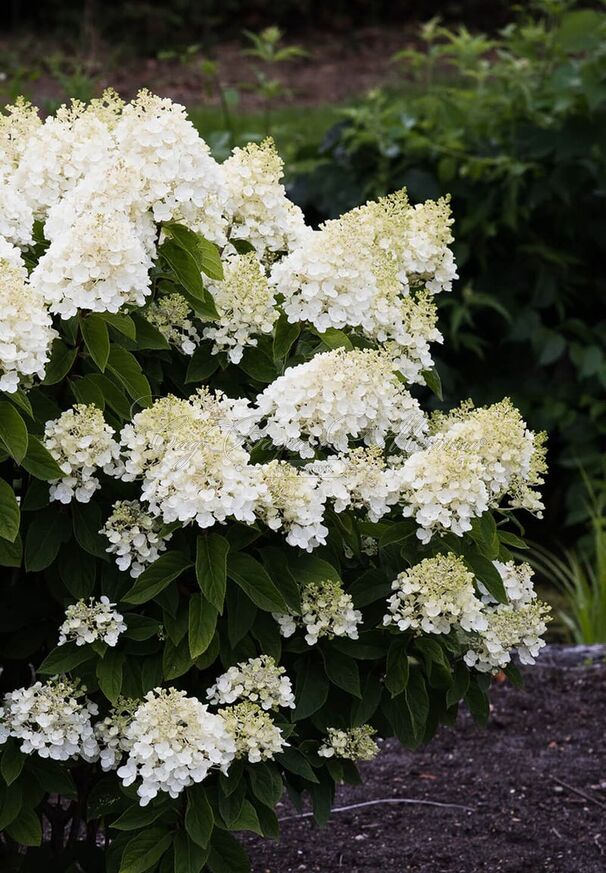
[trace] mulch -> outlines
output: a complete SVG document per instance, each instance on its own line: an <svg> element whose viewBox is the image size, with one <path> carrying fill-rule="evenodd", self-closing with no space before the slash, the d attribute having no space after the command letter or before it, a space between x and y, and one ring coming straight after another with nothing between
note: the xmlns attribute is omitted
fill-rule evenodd
<svg viewBox="0 0 606 873"><path fill-rule="evenodd" d="M580 653L552 645L536 666L524 669L525 686L517 689L507 682L494 685L490 720L486 729L478 728L463 711L455 728L443 728L429 746L417 752L404 751L393 741L386 742L378 759L362 768L364 785L339 789L335 803L336 808L372 800L406 798L467 807L408 804L377 804L334 814L328 824L320 830L309 817L283 820L281 841L274 843L252 837L245 839L255 873L288 873L292 871L366 873L550 873L605 873L606 865L606 649ZM286 801L277 812L282 819L295 813Z"/></svg>

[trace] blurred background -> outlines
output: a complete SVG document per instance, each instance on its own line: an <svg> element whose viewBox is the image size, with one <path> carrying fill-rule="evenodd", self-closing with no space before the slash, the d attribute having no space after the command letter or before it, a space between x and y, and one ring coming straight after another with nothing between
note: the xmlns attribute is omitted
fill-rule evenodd
<svg viewBox="0 0 606 873"><path fill-rule="evenodd" d="M23 94L48 114L72 96L86 101L111 85L127 98L143 87L183 103L219 161L236 145L272 134L286 163L288 191L313 224L406 185L413 203L451 193L460 279L453 294L439 297L444 345L435 355L448 407L470 395L478 405L511 396L533 429L548 431L550 472L545 489L545 520L528 522L527 533L536 544L523 557L536 565L545 595L556 608L552 639L606 643L606 278L603 263L606 250L606 5L544 0L514 5L505 0L419 3L391 0L173 0L169 4L91 0L5 0L0 9L0 95L4 104Z"/></svg>

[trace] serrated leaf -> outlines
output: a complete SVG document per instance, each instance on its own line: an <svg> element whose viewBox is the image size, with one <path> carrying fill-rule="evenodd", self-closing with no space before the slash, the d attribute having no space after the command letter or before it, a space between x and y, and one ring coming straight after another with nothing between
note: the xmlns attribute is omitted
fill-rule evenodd
<svg viewBox="0 0 606 873"><path fill-rule="evenodd" d="M80 327L86 347L91 357L99 369L103 372L108 362L110 347L109 334L106 321L98 315L92 313L80 320Z"/></svg>
<svg viewBox="0 0 606 873"><path fill-rule="evenodd" d="M18 503L13 490L9 484L0 478L0 538L12 543L14 542L19 532L20 520L20 511Z"/></svg>
<svg viewBox="0 0 606 873"><path fill-rule="evenodd" d="M4 444L7 450L14 460L19 464L25 456L27 452L28 442L28 437L27 428L23 419L17 410L7 400L0 402L0 444Z"/></svg>
<svg viewBox="0 0 606 873"><path fill-rule="evenodd" d="M137 579L131 588L122 599L125 603L140 604L145 603L152 599L190 567L192 563L183 553L175 551L168 551L163 554L153 563L147 567Z"/></svg>
<svg viewBox="0 0 606 873"><path fill-rule="evenodd" d="M201 260L200 264L202 272L210 278L219 281L224 280L224 274L219 251L216 245L203 237L199 236L198 241L198 247L200 252Z"/></svg>
<svg viewBox="0 0 606 873"><path fill-rule="evenodd" d="M130 316L120 313L115 313L103 312L98 314L107 324L125 336L129 339L134 341L136 338L136 329L135 324Z"/></svg>

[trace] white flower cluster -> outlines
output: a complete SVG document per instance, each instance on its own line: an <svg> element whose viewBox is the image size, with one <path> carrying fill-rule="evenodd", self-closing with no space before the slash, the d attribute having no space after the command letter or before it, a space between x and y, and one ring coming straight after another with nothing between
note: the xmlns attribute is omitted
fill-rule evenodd
<svg viewBox="0 0 606 873"><path fill-rule="evenodd" d="M348 637L352 639L358 639L358 626L362 620L362 613L354 608L351 596L344 591L341 583L333 579L327 579L320 582L310 582L305 585L301 594L301 616L290 613L280 614L274 612L274 618L278 622L282 636L289 637L295 632L298 626L304 627L304 637L308 645L315 645L321 637Z"/></svg>
<svg viewBox="0 0 606 873"><path fill-rule="evenodd" d="M387 437L393 435L397 446L404 451L414 450L421 444L427 425L418 403L398 380L389 358L380 352L367 349L346 351L342 348L315 355L310 361L290 368L266 388L257 399L258 417L265 422L260 429L260 435L269 437L276 446L284 446L304 457L313 457L315 446L328 446L344 453L349 447L349 438L361 439L368 445L383 446Z"/></svg>
<svg viewBox="0 0 606 873"><path fill-rule="evenodd" d="M188 303L184 297L177 293L172 293L160 297L150 304L146 312L147 320L159 330L169 344L174 346L187 355L192 355L200 341L200 337L192 320L192 313Z"/></svg>
<svg viewBox="0 0 606 873"><path fill-rule="evenodd" d="M459 536L471 529L471 519L481 516L489 507L497 506L508 492L513 495L515 505L525 507L532 511L540 511L541 505L534 487L542 483L542 475L545 468L542 438L529 431L519 413L508 399L485 408L473 409L468 403L449 415L433 416L434 429L426 448L411 455L402 463L399 472L405 516L413 516L419 525L418 535L422 542L428 542L435 531L450 530Z"/></svg>
<svg viewBox="0 0 606 873"><path fill-rule="evenodd" d="M88 603L82 599L67 607L64 621L59 630L59 646L73 640L79 646L100 640L110 647L116 646L119 636L126 628L122 615L115 610L115 604L110 602L109 598L103 594L98 601L90 597Z"/></svg>
<svg viewBox="0 0 606 873"><path fill-rule="evenodd" d="M369 519L376 522L386 514L400 501L400 485L397 472L388 468L380 448L375 446L369 447L358 447L329 459L312 463L306 467L320 477L320 490L329 498L333 499L335 512L341 512L348 508L366 510Z"/></svg>
<svg viewBox="0 0 606 873"><path fill-rule="evenodd" d="M246 450L242 446L242 430L246 430L250 412L246 400L232 400L219 393L212 395L206 390L201 390L187 401L170 396L157 400L153 405L134 416L133 421L123 428L121 438L125 462L125 471L122 478L128 481L142 476L142 500L148 503L152 515L161 516L165 523L195 521L201 527L208 527L231 516L241 521L253 522L255 506L264 488Z"/></svg>
<svg viewBox="0 0 606 873"><path fill-rule="evenodd" d="M229 255L223 262L224 279L220 281L207 280L207 287L213 297L219 318L217 323L203 329L203 336L212 341L214 353L225 350L230 361L237 364L241 361L245 347L258 345L256 335L271 333L273 326L279 315L272 290L261 265L254 253Z"/></svg>
<svg viewBox="0 0 606 873"><path fill-rule="evenodd" d="M163 525L161 520L150 514L138 500L122 500L115 503L111 514L100 532L111 542L106 552L116 555L116 565L123 571L129 569L131 577L136 578L142 573L146 566L154 562L165 548L172 535L171 533L162 534Z"/></svg>
<svg viewBox="0 0 606 873"><path fill-rule="evenodd" d="M194 697L188 697L184 691L158 688L147 693L126 727L125 738L129 746L126 762L116 771L126 787L141 778L137 791L141 806L145 806L161 791L165 791L174 799L188 786L203 781L211 768L219 768L225 773L236 752L236 745L222 717L209 712L207 707Z"/></svg>
<svg viewBox="0 0 606 873"><path fill-rule="evenodd" d="M219 715L223 720L228 734L232 737L236 747L236 759L245 758L251 763L256 763L273 758L275 754L279 754L287 744L281 730L273 722L270 715L256 703L245 701L234 706L219 710Z"/></svg>
<svg viewBox="0 0 606 873"><path fill-rule="evenodd" d="M427 294L450 289L456 271L449 245L452 241L449 205L446 200L411 208L404 190L353 210L336 220L328 221L319 230L304 235L302 244L272 268L271 281L284 299L284 309L291 322L308 321L322 332L330 328L357 327L367 337L386 344L397 366L410 381L424 381L420 372L433 366L428 343L443 340L436 327L437 313ZM411 284L426 286L427 292L415 298L409 296Z"/></svg>
<svg viewBox="0 0 606 873"><path fill-rule="evenodd" d="M286 540L290 545L297 546L307 551L312 551L316 546L325 544L328 529L323 523L326 496L318 486L317 478L297 468L285 461L274 460L258 467L261 482L266 486L267 492L260 500L256 512L272 531L282 529L286 531Z"/></svg>
<svg viewBox="0 0 606 873"><path fill-rule="evenodd" d="M327 728L327 736L318 749L318 756L326 758L339 758L354 761L358 760L371 761L378 753L379 749L374 739L377 731L367 724L345 730L331 727Z"/></svg>
<svg viewBox="0 0 606 873"><path fill-rule="evenodd" d="M88 762L96 761L99 751L90 717L97 714L97 706L86 698L84 688L64 677L53 677L46 683L37 682L28 688L20 688L6 694L0 710L0 744L13 737L20 741L21 752L27 754L37 753L40 757L61 761L79 757Z"/></svg>
<svg viewBox="0 0 606 873"><path fill-rule="evenodd" d="M2 314L0 325L0 390L14 393L22 382L36 376L43 378L53 339L57 336L43 298L27 281L27 271L19 250L0 235L0 310Z"/></svg>
<svg viewBox="0 0 606 873"><path fill-rule="evenodd" d="M500 574L509 602L505 604L498 603L480 582L478 586L484 606L484 614L487 626L480 634L472 636L470 647L464 656L466 664L482 672L497 672L510 662L512 653L516 652L521 662L525 664L532 664L545 643L541 636L545 633L550 607L539 601L532 581L533 571L529 564L494 561L494 565Z"/></svg>
<svg viewBox="0 0 606 873"><path fill-rule="evenodd" d="M536 601L531 601L518 605L511 603L498 605L485 611L488 627L472 643L464 658L466 664L481 672L497 672L510 662L514 650L523 664L533 664L540 650L546 644L542 636L546 630L546 623L550 610L546 604Z"/></svg>
<svg viewBox="0 0 606 873"><path fill-rule="evenodd" d="M109 474L115 473L119 456L119 445L115 440L111 427L105 423L102 411L94 405L77 404L62 413L58 418L46 422L43 443L65 474L61 479L51 481L50 500L56 500L62 503L70 503L73 498L82 503L87 503L100 485L98 478L94 474L98 468Z"/></svg>
<svg viewBox="0 0 606 873"><path fill-rule="evenodd" d="M229 235L232 240L243 239L254 247L259 258L270 260L278 253L288 251L308 233L301 210L288 200L284 187L280 181L283 174L283 163L269 137L260 144L252 143L243 148L236 148L222 166L224 181L227 192Z"/></svg>
<svg viewBox="0 0 606 873"><path fill-rule="evenodd" d="M452 554L447 554L425 559L409 569L400 573L392 585L393 595L387 600L388 610L382 621L385 626L395 626L401 631L412 630L425 633L446 634L454 627L460 627L468 631L485 631L488 626L481 600L475 596L474 574L469 571L461 558Z"/></svg>
<svg viewBox="0 0 606 873"><path fill-rule="evenodd" d="M125 698L119 698L114 706L106 717L95 723L94 728L95 735L100 749L99 755L100 765L104 772L117 769L125 754L130 750L132 743L127 737L127 729L131 722L134 714L138 707L138 702L134 700Z"/></svg>
<svg viewBox="0 0 606 873"><path fill-rule="evenodd" d="M285 668L277 665L271 656L264 654L232 666L225 673L218 677L216 681L207 691L207 696L211 704L231 704L239 700L247 700L259 705L264 710L277 709L281 707L294 708L295 702L291 681L286 674Z"/></svg>

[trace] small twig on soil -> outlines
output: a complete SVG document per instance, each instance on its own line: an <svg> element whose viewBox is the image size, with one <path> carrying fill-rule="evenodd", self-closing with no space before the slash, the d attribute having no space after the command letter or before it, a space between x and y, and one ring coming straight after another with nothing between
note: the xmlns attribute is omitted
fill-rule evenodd
<svg viewBox="0 0 606 873"><path fill-rule="evenodd" d="M333 808L330 813L338 813L375 805L386 804L408 804L429 805L435 807L460 809L465 811L474 812L474 808L462 805L451 803L444 803L426 800L405 798L388 798L368 801L341 807ZM283 817L278 819L279 822L313 816L313 812L307 812Z"/></svg>
<svg viewBox="0 0 606 873"><path fill-rule="evenodd" d="M588 801L606 809L606 804L583 791L568 784L556 777L551 776L552 781L556 782L564 788Z"/></svg>

